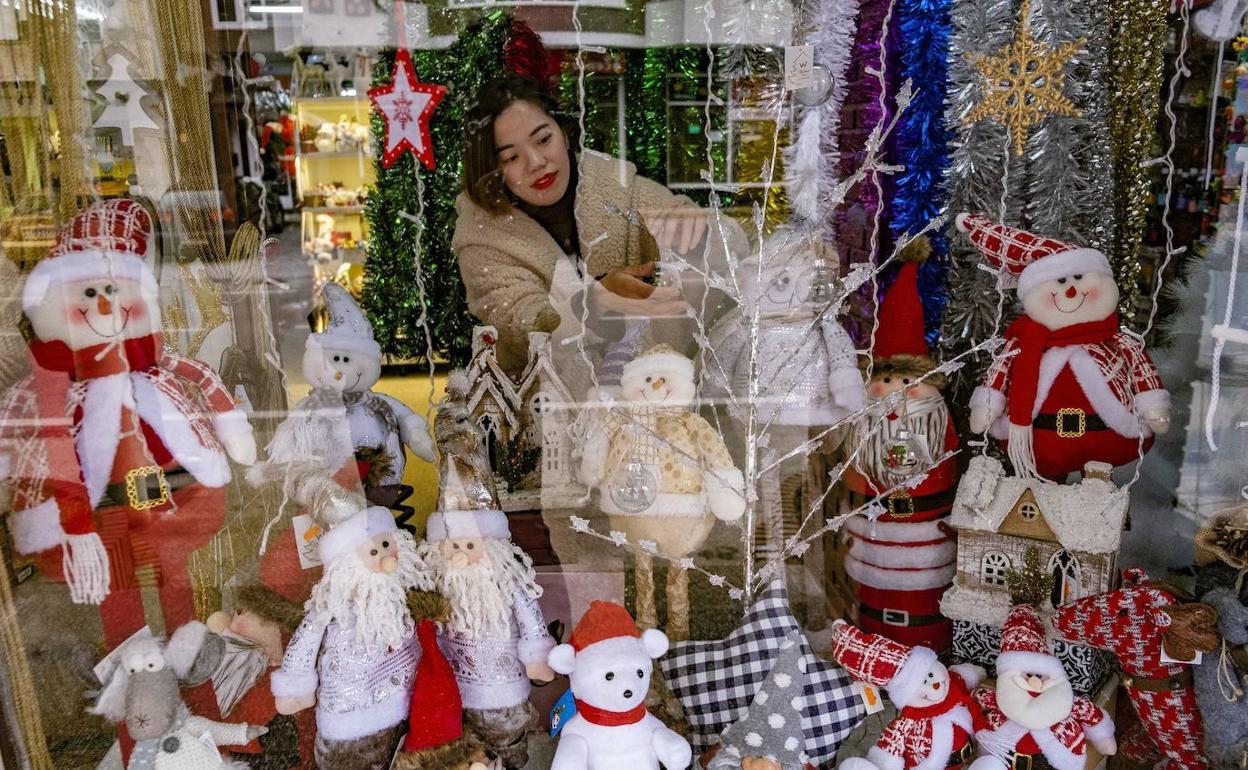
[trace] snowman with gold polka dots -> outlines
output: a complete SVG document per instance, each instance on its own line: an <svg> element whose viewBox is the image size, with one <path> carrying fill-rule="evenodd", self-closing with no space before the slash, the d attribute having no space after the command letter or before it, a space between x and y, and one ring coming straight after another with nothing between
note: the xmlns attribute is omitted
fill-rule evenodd
<svg viewBox="0 0 1248 770"><path fill-rule="evenodd" d="M598 490L600 505L613 530L622 532L634 547L635 562L636 615L639 624L650 629L658 625L652 555L656 553L673 561L668 571L666 589L668 612L666 631L672 639L688 638L688 576L678 561L696 552L705 542L717 520L737 521L745 512L744 478L728 451L721 434L692 408L696 395L693 361L665 345L657 345L632 360L622 371L619 400L612 404L601 428L586 438L582 466L582 480Z"/></svg>

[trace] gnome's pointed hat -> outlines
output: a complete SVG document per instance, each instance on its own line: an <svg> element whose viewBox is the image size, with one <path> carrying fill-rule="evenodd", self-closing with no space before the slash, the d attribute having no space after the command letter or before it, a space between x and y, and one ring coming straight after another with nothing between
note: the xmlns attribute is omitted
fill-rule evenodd
<svg viewBox="0 0 1248 770"><path fill-rule="evenodd" d="M1113 275L1107 256L1095 249L1076 246L997 223L981 215L962 213L955 220L958 230L967 234L972 242L991 265L1017 281L1017 290L1020 297L1041 283L1076 274L1097 272Z"/></svg>
<svg viewBox="0 0 1248 770"><path fill-rule="evenodd" d="M415 676L410 703L411 717L407 736L394 765L394 770L417 770L454 767L468 762L480 749L463 734L462 699L454 672L437 644L435 627L432 620L426 619L417 624L417 632L421 653Z"/></svg>
<svg viewBox="0 0 1248 770"><path fill-rule="evenodd" d="M1060 661L1053 655L1045 634L1044 626L1035 608L1027 604L1020 604L1012 607L1002 628L1000 652L996 665L998 672L1019 672L1050 677L1067 677Z"/></svg>
<svg viewBox="0 0 1248 770"><path fill-rule="evenodd" d="M40 261L27 277L22 293L22 306L25 312L42 303L51 287L69 281L116 279L131 280L140 283L144 294L154 298L159 293L155 276L145 261L153 231L151 215L143 206L131 199L114 199L93 204L75 216L58 236L57 243L45 258Z"/></svg>
<svg viewBox="0 0 1248 770"><path fill-rule="evenodd" d="M620 339L609 346L596 370L597 381L600 387L618 386L625 366L632 361L638 348L641 336L649 328L649 319L633 319L628 322L625 332Z"/></svg>
<svg viewBox="0 0 1248 770"><path fill-rule="evenodd" d="M351 351L378 359L381 353L379 345L374 339L372 326L347 290L337 283L329 282L322 286L322 296L330 319L324 332L310 334L307 341L308 346L318 345L322 348Z"/></svg>
<svg viewBox="0 0 1248 770"><path fill-rule="evenodd" d="M918 287L918 267L930 255L930 244L926 236L919 236L906 245L899 256L903 264L893 283L885 293L878 312L879 325L875 333L872 357L879 362L897 358L908 369L927 371L934 367L925 337L925 326L922 302Z"/></svg>
<svg viewBox="0 0 1248 770"><path fill-rule="evenodd" d="M806 674L800 642L800 632L793 632L784 641L768 675L758 690L745 716L727 728L719 739L720 750L738 758L753 757L765 757L779 763L783 770L796 770L803 767L809 762L802 729L802 717L803 693Z"/></svg>
<svg viewBox="0 0 1248 770"><path fill-rule="evenodd" d="M885 688L890 699L900 708L918 691L928 673L938 661L936 653L928 648L919 646L911 648L881 636L865 632L843 621L838 621L833 628L834 642L832 657L856 679Z"/></svg>

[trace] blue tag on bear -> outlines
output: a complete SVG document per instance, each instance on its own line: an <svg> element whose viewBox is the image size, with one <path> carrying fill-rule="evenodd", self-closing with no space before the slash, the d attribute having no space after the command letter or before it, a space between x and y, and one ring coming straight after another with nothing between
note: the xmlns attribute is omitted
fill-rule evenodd
<svg viewBox="0 0 1248 770"><path fill-rule="evenodd" d="M552 708L550 714L550 736L555 737L572 717L576 715L576 707L574 695L569 688L558 700Z"/></svg>

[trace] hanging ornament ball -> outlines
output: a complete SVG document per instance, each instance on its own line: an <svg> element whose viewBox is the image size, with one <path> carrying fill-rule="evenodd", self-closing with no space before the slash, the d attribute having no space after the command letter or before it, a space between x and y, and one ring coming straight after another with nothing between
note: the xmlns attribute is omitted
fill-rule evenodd
<svg viewBox="0 0 1248 770"><path fill-rule="evenodd" d="M635 456L629 458L613 476L610 491L611 500L621 512L629 514L641 513L649 509L657 497L658 484L655 475L646 467L646 463L639 457Z"/></svg>
<svg viewBox="0 0 1248 770"><path fill-rule="evenodd" d="M811 71L812 84L794 91L794 99L803 105L813 107L822 105L830 98L833 86L833 78L826 68L821 65L814 65Z"/></svg>
<svg viewBox="0 0 1248 770"><path fill-rule="evenodd" d="M898 429L885 446L884 455L885 465L890 473L897 479L904 479L914 475L925 469L930 462L925 446L909 429Z"/></svg>

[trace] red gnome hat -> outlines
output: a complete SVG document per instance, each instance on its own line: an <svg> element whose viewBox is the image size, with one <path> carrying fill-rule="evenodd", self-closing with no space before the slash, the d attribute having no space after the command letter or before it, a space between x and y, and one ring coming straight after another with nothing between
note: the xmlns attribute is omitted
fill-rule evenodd
<svg viewBox="0 0 1248 770"><path fill-rule="evenodd" d="M1095 249L1075 246L1056 239L1038 235L1005 225L996 223L984 216L962 213L955 218L957 230L965 233L987 262L1005 277L1007 286L1016 280L1018 296L1022 297L1031 289L1047 281L1082 273L1098 272L1113 275L1107 256Z"/></svg>
<svg viewBox="0 0 1248 770"><path fill-rule="evenodd" d="M924 236L919 236L903 248L899 257L903 264L893 283L885 293L878 310L878 327L875 332L872 356L876 362L890 362L885 368L925 373L934 367L925 338L925 324L922 303L918 288L918 267L931 253L930 241Z"/></svg>
<svg viewBox="0 0 1248 770"><path fill-rule="evenodd" d="M1044 626L1035 608L1027 604L1020 604L1011 608L1002 630L1000 652L996 665L998 672L1018 672L1039 675L1046 678L1067 678L1063 666L1052 653L1045 634Z"/></svg>
<svg viewBox="0 0 1248 770"><path fill-rule="evenodd" d="M394 765L394 770L420 770L424 768L450 767L467 762L478 752L479 748L463 735L462 700L454 673L437 644L435 626L431 619L423 619L417 625L417 636L422 650L416 672L410 704L409 731Z"/></svg>
<svg viewBox="0 0 1248 770"><path fill-rule="evenodd" d="M833 644L832 657L857 680L884 687L889 697L899 709L904 707L914 694L918 692L928 673L938 662L936 652L923 646L909 647L884 637L863 631L843 621L838 621L833 628Z"/></svg>

